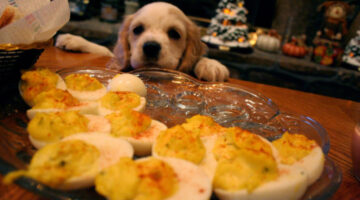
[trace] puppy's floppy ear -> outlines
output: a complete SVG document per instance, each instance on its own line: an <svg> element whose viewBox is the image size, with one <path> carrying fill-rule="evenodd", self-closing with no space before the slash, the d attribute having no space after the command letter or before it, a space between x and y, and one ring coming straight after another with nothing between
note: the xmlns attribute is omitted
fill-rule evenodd
<svg viewBox="0 0 360 200"><path fill-rule="evenodd" d="M205 44L201 42L201 36L199 27L198 27L191 21L189 20L185 23L187 23L187 35L186 48L182 58L181 63L178 69L180 71L188 73L191 72L196 63L200 58L206 52L207 48Z"/></svg>
<svg viewBox="0 0 360 200"><path fill-rule="evenodd" d="M118 64L121 70L125 69L130 66L130 45L128 39L129 33L129 29L131 22L134 17L134 15L130 15L126 17L119 31L118 35L118 39L116 45L114 49L114 53L116 61Z"/></svg>

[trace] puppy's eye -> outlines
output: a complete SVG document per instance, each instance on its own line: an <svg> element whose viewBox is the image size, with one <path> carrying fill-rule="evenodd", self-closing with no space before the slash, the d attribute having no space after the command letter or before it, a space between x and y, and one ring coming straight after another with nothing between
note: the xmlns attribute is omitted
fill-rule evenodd
<svg viewBox="0 0 360 200"><path fill-rule="evenodd" d="M141 25L138 26L133 29L133 33L136 35L137 35L141 34L144 30L144 27Z"/></svg>
<svg viewBox="0 0 360 200"><path fill-rule="evenodd" d="M169 29L168 34L169 37L176 40L180 39L181 36L180 35L175 29Z"/></svg>

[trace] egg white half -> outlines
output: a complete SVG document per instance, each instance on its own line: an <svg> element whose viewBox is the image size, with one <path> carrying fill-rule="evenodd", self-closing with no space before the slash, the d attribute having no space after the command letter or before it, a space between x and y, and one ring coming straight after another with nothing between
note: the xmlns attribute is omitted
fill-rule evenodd
<svg viewBox="0 0 360 200"><path fill-rule="evenodd" d="M101 85L103 86L99 89L92 91L81 91L70 89L68 89L69 93L73 96L80 101L95 101L99 99L106 94L107 90L105 86Z"/></svg>
<svg viewBox="0 0 360 200"><path fill-rule="evenodd" d="M109 133L111 130L111 125L107 119L102 116L90 114L85 114L84 116L88 119L89 119L88 127L88 131L90 132L94 132Z"/></svg>
<svg viewBox="0 0 360 200"><path fill-rule="evenodd" d="M122 74L118 74L113 77L110 81L107 87L109 91L128 91L136 93L141 96L144 97L146 96L147 92L146 87L144 83L141 79L134 75L132 74L124 73Z"/></svg>
<svg viewBox="0 0 360 200"><path fill-rule="evenodd" d="M79 111L80 114L97 114L98 110L97 108L98 106L97 102L83 102L78 106L76 106L63 109L57 108L32 108L27 110L26 113L27 117L31 120L35 115L36 113L41 112L49 113L53 112L72 111Z"/></svg>
<svg viewBox="0 0 360 200"><path fill-rule="evenodd" d="M100 168L102 169L116 163L120 157L133 157L134 153L134 151L131 145L126 141L120 138L118 138L111 136L107 134L95 132L90 132L92 133L81 133L69 136L63 139L63 141L77 139L83 140L83 141L93 145L97 147L100 151L101 155L100 162Z"/></svg>
<svg viewBox="0 0 360 200"><path fill-rule="evenodd" d="M305 192L307 187L307 181L306 172L301 168L291 166L283 165L278 165L279 173L279 177L276 179L263 184L258 187L249 193L246 189L235 191L228 191L214 187L214 191L217 197L221 200L295 200L300 199Z"/></svg>
<svg viewBox="0 0 360 200"><path fill-rule="evenodd" d="M202 137L201 139L205 147L206 151L205 157L203 159L199 165L200 168L207 174L211 181L213 180L215 173L217 165L217 162L214 155L212 151L214 147L216 140L217 136L213 135L213 136Z"/></svg>
<svg viewBox="0 0 360 200"><path fill-rule="evenodd" d="M64 90L68 89L67 88L67 87L64 80L63 79L59 74L56 74L58 78L57 85L56 83L56 88Z"/></svg>
<svg viewBox="0 0 360 200"><path fill-rule="evenodd" d="M122 139L113 137L106 134L100 133L81 133L83 134L78 134L67 137L61 141L74 140L81 140L87 143L95 146L100 152L100 156L98 160L98 172L107 167L114 164L122 157L133 157L133 149L131 145L126 141ZM94 181L96 174L74 177L66 181L60 186L55 189L63 190L73 190L90 187L90 186L94 185Z"/></svg>
<svg viewBox="0 0 360 200"><path fill-rule="evenodd" d="M315 144L315 145L306 156L292 164L285 164L287 165L302 168L305 172L307 176L307 185L311 185L315 183L320 177L321 176L324 169L325 161L324 153L323 152L321 148L318 144ZM278 154L278 162L281 163L281 156L282 155Z"/></svg>
<svg viewBox="0 0 360 200"><path fill-rule="evenodd" d="M259 138L265 143L268 144L272 151L272 155L273 155L278 166L279 176L274 180L262 184L250 192L245 189L234 191L229 191L219 188L214 188L214 192L220 200L284 200L293 200L300 199L305 192L307 187L307 175L306 171L302 168L297 166L292 166L284 165L280 164L280 160L279 153L273 144L266 139L258 135L255 135Z"/></svg>
<svg viewBox="0 0 360 200"><path fill-rule="evenodd" d="M307 184L310 185L317 181L320 177L322 173L324 168L325 160L324 155L321 148L317 146L305 157L297 162L293 164L293 166L302 168L306 173L307 177Z"/></svg>

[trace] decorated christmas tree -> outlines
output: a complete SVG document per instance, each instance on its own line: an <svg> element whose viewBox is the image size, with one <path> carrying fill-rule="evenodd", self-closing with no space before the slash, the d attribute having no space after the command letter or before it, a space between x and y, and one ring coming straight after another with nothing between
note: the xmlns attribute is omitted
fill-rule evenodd
<svg viewBox="0 0 360 200"><path fill-rule="evenodd" d="M360 69L360 30L357 31L357 36L356 36L352 39L350 41L346 47L342 58L343 62L356 68Z"/></svg>
<svg viewBox="0 0 360 200"><path fill-rule="evenodd" d="M248 12L244 5L244 0L221 0L218 5L216 12L216 16L211 19L211 22L206 35L202 37L202 41L206 43L210 46L214 46L226 50L251 50L251 46L248 40L248 27L246 24L247 19L246 15Z"/></svg>

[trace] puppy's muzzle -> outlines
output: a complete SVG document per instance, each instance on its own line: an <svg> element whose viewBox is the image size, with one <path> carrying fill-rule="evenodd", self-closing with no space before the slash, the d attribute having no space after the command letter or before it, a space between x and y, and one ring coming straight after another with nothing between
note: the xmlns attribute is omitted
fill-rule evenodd
<svg viewBox="0 0 360 200"><path fill-rule="evenodd" d="M151 59L158 59L159 53L161 49L161 45L157 42L153 41L149 41L149 42L144 43L143 48L143 52L146 57L146 58Z"/></svg>

